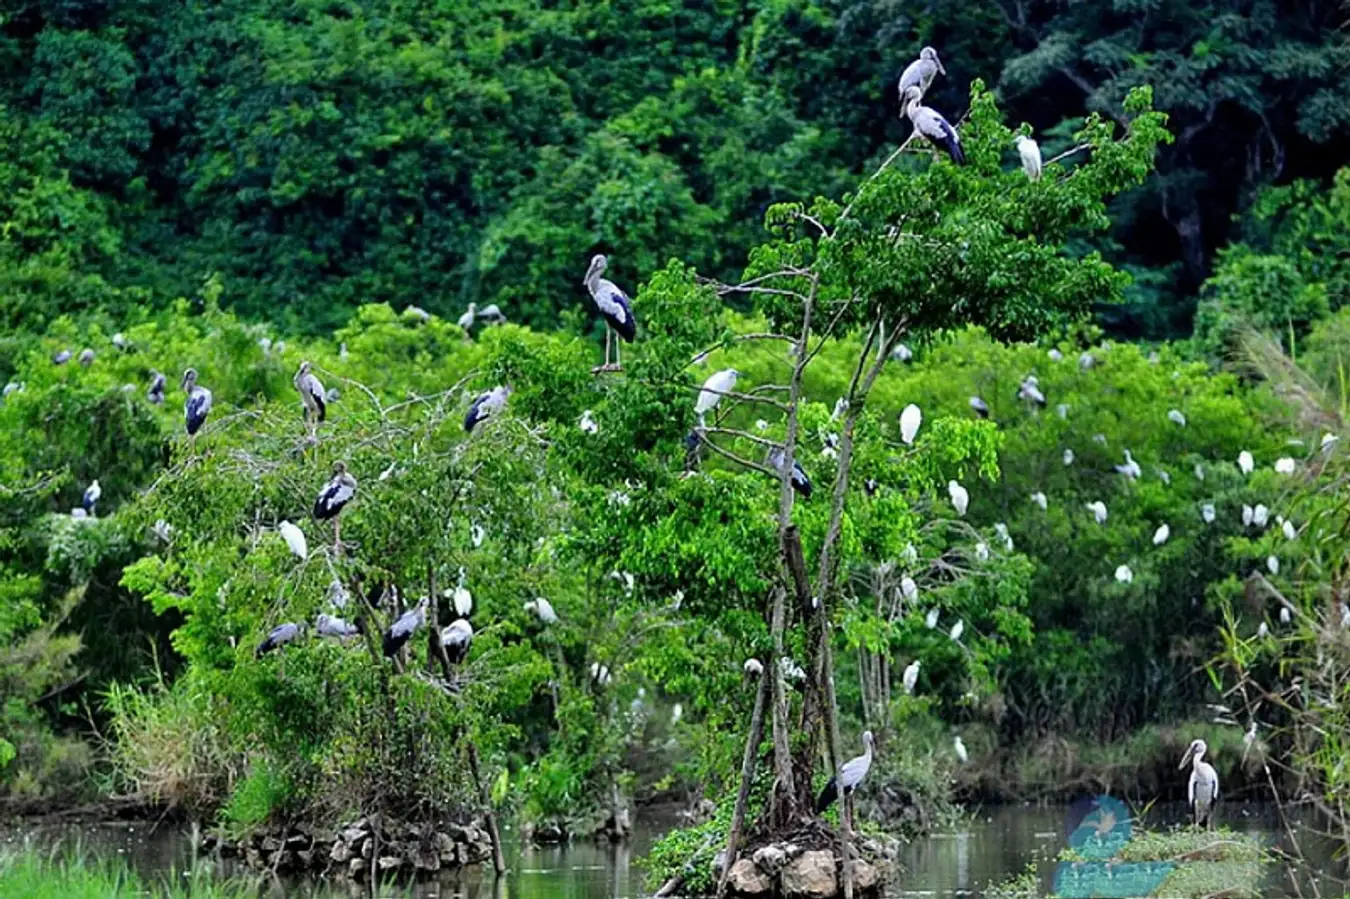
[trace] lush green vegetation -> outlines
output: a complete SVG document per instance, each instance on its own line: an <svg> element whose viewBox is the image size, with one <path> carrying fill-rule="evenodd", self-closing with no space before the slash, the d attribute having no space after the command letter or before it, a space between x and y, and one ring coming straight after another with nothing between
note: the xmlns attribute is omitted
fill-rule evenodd
<svg viewBox="0 0 1350 899"><path fill-rule="evenodd" d="M77 851L45 854L30 848L20 852L10 851L0 854L0 894L17 899L171 899L249 899L257 895L257 884L221 882L205 869L191 871L180 877L173 872L163 881L148 884L122 860L94 860Z"/></svg>
<svg viewBox="0 0 1350 899"><path fill-rule="evenodd" d="M0 22L0 323L0 600L0 793L24 808L114 792L183 808L237 833L280 821L382 812L413 819L497 811L570 832L624 820L634 800L675 795L718 799L713 821L662 846L658 869L674 873L744 828L788 826L865 728L878 735L880 778L914 798L916 829L943 819L955 792L990 797L1057 794L1084 783L1152 793L1177 789L1174 761L1190 736L1205 736L1224 780L1311 784L1346 819L1343 592L1345 356L1350 350L1350 171L1345 164L1345 53L1334 3L1277 13L1275 4L931 4L921 16L873 3L621 4L235 2L203 6L25 4ZM894 76L923 42L939 45L947 68L928 100L958 122L970 164L959 168L920 149L894 119ZM593 374L599 334L580 276L593 252L607 251L641 321L622 373ZM449 623L457 586L473 594L473 651L452 667L424 628L394 662L384 660L378 633L427 596L431 623ZM338 461L360 484L337 535L308 511ZM339 394L315 434L304 423L291 380L303 359ZM178 376L192 366L217 399L205 433L184 437ZM704 378L734 367L738 389L703 423L692 408ZM468 402L498 384L513 387L506 412L465 434ZM1012 136L1034 129L1050 163L1038 182L1015 166ZM340 643L312 632L324 612L362 623L364 634ZM454 325L469 302L500 304L511 325ZM310 631L277 653L254 654L271 629L291 621ZM769 460L778 446L815 487L799 498ZM93 517L71 514L95 478L104 490ZM283 521L299 525L309 546L300 559L280 535ZM904 439L896 417L912 403L923 423ZM162 406L146 396L154 371L171 385ZM558 612L548 623L526 604L540 596Z"/></svg>

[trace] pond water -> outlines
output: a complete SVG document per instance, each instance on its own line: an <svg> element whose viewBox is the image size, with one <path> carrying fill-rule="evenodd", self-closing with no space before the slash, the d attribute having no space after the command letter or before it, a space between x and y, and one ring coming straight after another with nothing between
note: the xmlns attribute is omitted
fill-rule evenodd
<svg viewBox="0 0 1350 899"><path fill-rule="evenodd" d="M903 872L892 881L889 899L979 897L987 887L1035 865L1048 891L1055 875L1055 857L1065 844L1063 806L1001 806L980 811L959 829L914 842L902 851ZM647 895L640 861L657 837L676 822L671 814L653 813L640 817L632 841L621 846L583 842L557 847L524 847L511 828L503 833L510 874L499 882L479 869L443 875L441 880L417 883L400 895L423 899L631 899ZM124 857L151 880L171 877L193 866L191 835L168 824L151 833L150 823L124 823L0 830L0 848L25 844L77 846L87 854ZM1339 896L1347 893L1344 865L1332 859L1330 845L1303 831L1298 839L1306 861L1295 868L1273 868L1262 894L1268 897ZM1292 848L1272 808L1229 806L1223 821L1238 830L1261 835L1273 846L1287 851ZM342 881L288 880L265 884L259 895L308 899L371 895L359 887ZM1183 820L1183 809L1166 807L1152 810L1150 824ZM222 865L219 872L227 875L232 869Z"/></svg>

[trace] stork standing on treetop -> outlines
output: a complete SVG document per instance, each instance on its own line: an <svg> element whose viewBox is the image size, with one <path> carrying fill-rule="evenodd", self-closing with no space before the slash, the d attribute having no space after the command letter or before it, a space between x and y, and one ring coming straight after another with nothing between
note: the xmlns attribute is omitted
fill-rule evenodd
<svg viewBox="0 0 1350 899"><path fill-rule="evenodd" d="M340 514L345 506L354 498L358 484L354 477L348 473L346 463L339 460L333 464L333 476L323 487L316 498L313 510L314 517L319 520L333 520L335 548L340 555L342 547L340 536Z"/></svg>
<svg viewBox="0 0 1350 899"><path fill-rule="evenodd" d="M586 286L607 326L606 333L605 362L597 371L621 371L621 358L617 345L614 352L615 360L611 365L610 359L612 332L616 333L626 342L632 342L636 335L636 324L628 296L613 283L601 277L607 267L607 257L598 253L592 259L584 280Z"/></svg>
<svg viewBox="0 0 1350 899"><path fill-rule="evenodd" d="M926 94L932 82L937 74L946 74L935 49L930 46L924 46L920 52L919 56L905 68L898 82L898 93L903 107L908 88L918 88L920 97Z"/></svg>
<svg viewBox="0 0 1350 899"><path fill-rule="evenodd" d="M918 134L934 145L945 151L956 165L965 165L965 157L956 130L937 110L921 105L922 93L918 86L909 86L902 95L902 108Z"/></svg>
<svg viewBox="0 0 1350 899"><path fill-rule="evenodd" d="M198 374L195 368L188 368L184 373L181 386L187 395L185 406L185 427L190 438L194 457L196 435L205 423L213 405L213 397L211 391L197 383Z"/></svg>
<svg viewBox="0 0 1350 899"><path fill-rule="evenodd" d="M310 361L302 361L294 378L293 383L301 397L304 408L305 418L311 437L314 437L318 423L325 421L327 398L323 385L312 371Z"/></svg>

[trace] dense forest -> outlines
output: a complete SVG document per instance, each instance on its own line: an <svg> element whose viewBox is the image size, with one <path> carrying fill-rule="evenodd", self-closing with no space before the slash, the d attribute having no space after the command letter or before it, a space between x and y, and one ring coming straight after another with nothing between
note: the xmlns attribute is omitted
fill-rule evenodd
<svg viewBox="0 0 1350 899"><path fill-rule="evenodd" d="M1267 759L1346 821L1346 717L1345 356L1350 344L1350 54L1342 4L1249 2L929 3L424 0L410 4L260 0L176 3L18 2L0 18L0 798L19 811L128 795L194 815L237 837L278 822L360 814L510 814L547 833L620 832L634 802L707 797L717 811L658 851L658 871L677 870L742 828L789 825L865 730L877 734L879 781L900 785L919 813L863 805L875 820L929 829L962 798L1070 797L1087 785L1142 795L1179 790L1174 761L1193 734L1205 736L1228 783L1252 792L1275 786ZM943 67L922 99L957 128L965 166L917 140L895 84L926 44ZM587 266L600 253L639 324L615 365ZM358 484L339 531L314 505L338 462ZM183 431L195 401L188 368L215 401L201 431ZM1046 167L1028 178L1014 136L1034 136ZM472 649L452 663L444 643L469 621ZM329 390L304 393L302 362ZM405 618L417 638L388 649Z"/></svg>

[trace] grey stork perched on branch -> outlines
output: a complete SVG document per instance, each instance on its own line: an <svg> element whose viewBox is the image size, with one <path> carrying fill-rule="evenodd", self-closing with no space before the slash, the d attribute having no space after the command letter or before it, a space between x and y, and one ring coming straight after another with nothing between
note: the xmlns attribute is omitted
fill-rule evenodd
<svg viewBox="0 0 1350 899"><path fill-rule="evenodd" d="M476 319L491 325L501 325L507 323L507 318L502 312L497 304L494 303L476 311Z"/></svg>
<svg viewBox="0 0 1350 899"><path fill-rule="evenodd" d="M448 660L453 665L460 665L469 654L474 634L472 624L465 619L459 618L440 630L440 639Z"/></svg>
<svg viewBox="0 0 1350 899"><path fill-rule="evenodd" d="M612 333L617 333L626 342L633 342L636 335L636 322L632 312L630 302L626 294L613 283L601 277L607 267L607 257L598 253L592 259L584 279L585 284L607 326L606 335L605 361L598 371L616 371L621 369L621 358L616 345L614 363L609 362Z"/></svg>
<svg viewBox="0 0 1350 899"><path fill-rule="evenodd" d="M845 796L852 794L869 772L873 757L873 735L870 730L864 732L862 736L865 749L864 753L844 763L840 773L841 781L837 782L832 776L816 800L815 808L816 814L821 814L837 799L841 792ZM838 788L842 782L842 791Z"/></svg>
<svg viewBox="0 0 1350 899"><path fill-rule="evenodd" d="M387 658L391 658L397 654L417 630L425 623L428 598L424 597L416 607L405 612L384 632L382 644L383 652Z"/></svg>
<svg viewBox="0 0 1350 899"><path fill-rule="evenodd" d="M1192 771L1188 785L1188 802L1192 807L1195 825L1212 826L1212 816L1213 806L1219 795L1219 783L1217 773L1213 766L1202 760L1208 748L1204 740L1196 739L1189 746L1179 766L1183 770L1187 764L1192 764Z"/></svg>
<svg viewBox="0 0 1350 899"><path fill-rule="evenodd" d="M955 164L964 165L966 161L957 132L949 122L938 112L921 104L922 92L918 86L909 86L902 95L902 108L914 127L915 132L934 145L945 151Z"/></svg>
<svg viewBox="0 0 1350 899"><path fill-rule="evenodd" d="M355 496L357 485L355 478L348 473L346 463L340 460L333 464L333 476L323 487L316 498L313 509L313 516L319 520L333 520L335 545L341 552L340 529L340 514L345 507Z"/></svg>
<svg viewBox="0 0 1350 899"><path fill-rule="evenodd" d="M322 613L317 616L316 623L316 631L320 637L343 639L359 634L361 630L360 624L354 624L332 614Z"/></svg>
<svg viewBox="0 0 1350 899"><path fill-rule="evenodd" d="M151 370L151 381L147 393L147 397L150 402L155 405L164 405L165 397L166 378L162 373L156 370Z"/></svg>
<svg viewBox="0 0 1350 899"><path fill-rule="evenodd" d="M54 364L59 366L67 363L72 357L72 352L68 349L64 349L53 355L52 360Z"/></svg>
<svg viewBox="0 0 1350 899"><path fill-rule="evenodd" d="M499 386L480 395L474 400L469 409L464 422L464 430L471 433L477 425L500 412L504 409L508 398L512 391L511 386Z"/></svg>
<svg viewBox="0 0 1350 899"><path fill-rule="evenodd" d="M988 419L990 414L990 410L986 402L980 396L971 396L969 399L969 406L980 419Z"/></svg>
<svg viewBox="0 0 1350 899"><path fill-rule="evenodd" d="M794 460L790 477L792 488L805 499L809 499L813 490L811 481L802 466ZM770 467L782 474L787 466L783 447L779 446L768 450L767 461Z"/></svg>
<svg viewBox="0 0 1350 899"><path fill-rule="evenodd" d="M102 490L98 480L96 479L84 490L81 505L87 514L92 517L96 515L96 505L101 496Z"/></svg>
<svg viewBox="0 0 1350 899"><path fill-rule="evenodd" d="M255 651L255 658L258 658L295 640L301 633L300 625L288 622L273 628L263 642L259 644Z"/></svg>
<svg viewBox="0 0 1350 899"><path fill-rule="evenodd" d="M918 88L920 97L927 93L932 82L937 74L947 74L940 61L937 51L932 46L924 46L920 52L919 57L910 63L904 70L898 82L898 93L903 106L908 88Z"/></svg>
<svg viewBox="0 0 1350 899"><path fill-rule="evenodd" d="M327 395L322 384L313 372L310 361L302 361L292 382L301 397L305 413L305 420L312 438L318 425L326 419Z"/></svg>
<svg viewBox="0 0 1350 899"><path fill-rule="evenodd" d="M86 347L80 352L78 359L81 366L87 368L95 361L95 353L93 349Z"/></svg>
<svg viewBox="0 0 1350 899"><path fill-rule="evenodd" d="M211 391L197 383L198 374L194 368L188 368L184 373L181 386L187 395L185 406L185 425L187 433L192 440L193 451L195 456L195 443L196 435L204 425L213 405L213 397Z"/></svg>

